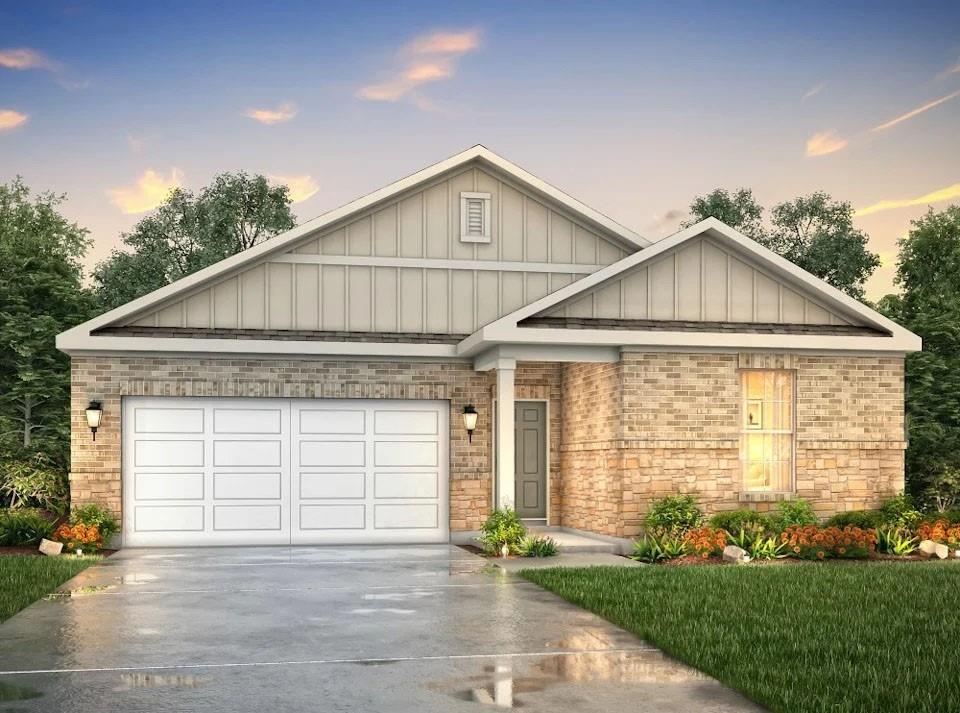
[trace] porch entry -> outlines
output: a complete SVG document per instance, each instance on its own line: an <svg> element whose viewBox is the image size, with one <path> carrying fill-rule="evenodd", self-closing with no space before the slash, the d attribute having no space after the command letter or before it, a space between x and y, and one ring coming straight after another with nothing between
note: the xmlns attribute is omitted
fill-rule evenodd
<svg viewBox="0 0 960 713"><path fill-rule="evenodd" d="M515 404L515 510L522 519L545 519L547 515L547 438L546 401L523 401L517 400Z"/></svg>

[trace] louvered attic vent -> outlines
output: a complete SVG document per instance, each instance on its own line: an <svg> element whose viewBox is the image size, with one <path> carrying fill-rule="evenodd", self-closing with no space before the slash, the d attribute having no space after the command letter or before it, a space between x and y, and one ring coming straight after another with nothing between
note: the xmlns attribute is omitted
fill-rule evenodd
<svg viewBox="0 0 960 713"><path fill-rule="evenodd" d="M491 243L490 223L491 217L491 194L487 193L467 192L461 192L460 196L461 208L461 242L474 243Z"/></svg>

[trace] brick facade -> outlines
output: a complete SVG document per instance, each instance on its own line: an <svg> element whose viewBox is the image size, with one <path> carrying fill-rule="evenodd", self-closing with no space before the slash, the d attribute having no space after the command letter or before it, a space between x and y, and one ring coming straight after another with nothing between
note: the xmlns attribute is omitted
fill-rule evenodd
<svg viewBox="0 0 960 713"><path fill-rule="evenodd" d="M745 506L740 500L740 368L793 368L797 374L796 491L824 516L843 510L870 507L903 488L903 358L624 352L619 363L520 363L516 373L516 398L549 401L549 482L551 523L620 537L636 535L651 500L676 492L694 492L709 512ZM118 513L121 509L120 402L121 396L164 396L442 399L450 401L450 531L476 530L490 511L492 499L492 405L496 372L478 373L466 362L353 361L293 359L165 357L129 357L75 357L72 364L72 458L71 491L74 503L102 502ZM105 415L94 444L82 413L91 398L102 401ZM469 444L459 416L467 402L479 410L478 428ZM772 504L760 501L754 507L765 510Z"/></svg>

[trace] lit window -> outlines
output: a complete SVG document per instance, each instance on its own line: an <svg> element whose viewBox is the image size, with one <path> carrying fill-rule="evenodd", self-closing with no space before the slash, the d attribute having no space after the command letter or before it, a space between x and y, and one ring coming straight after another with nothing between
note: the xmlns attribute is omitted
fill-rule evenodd
<svg viewBox="0 0 960 713"><path fill-rule="evenodd" d="M491 193L462 192L460 195L461 199L461 242L490 243L491 239L490 225L491 221Z"/></svg>
<svg viewBox="0 0 960 713"><path fill-rule="evenodd" d="M794 372L781 370L745 370L741 372L743 401L742 412L741 459L743 471L743 490L756 492L787 492L792 490L794 453Z"/></svg>

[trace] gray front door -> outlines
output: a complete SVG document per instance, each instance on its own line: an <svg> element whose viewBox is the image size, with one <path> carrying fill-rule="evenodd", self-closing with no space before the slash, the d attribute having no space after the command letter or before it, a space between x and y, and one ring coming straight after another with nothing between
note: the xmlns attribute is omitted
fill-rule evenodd
<svg viewBox="0 0 960 713"><path fill-rule="evenodd" d="M547 482L546 443L546 402L517 401L515 405L515 491L516 511L521 518L546 518Z"/></svg>

